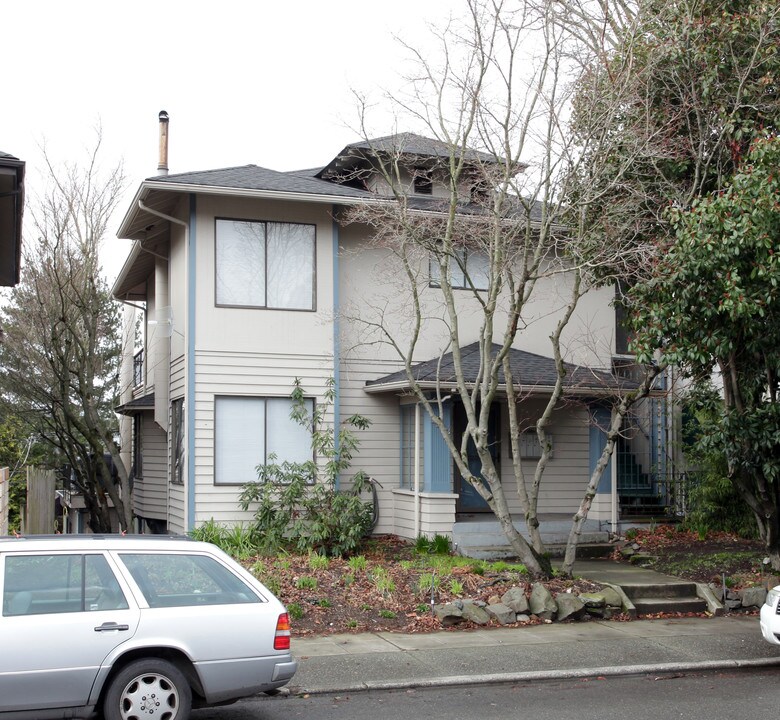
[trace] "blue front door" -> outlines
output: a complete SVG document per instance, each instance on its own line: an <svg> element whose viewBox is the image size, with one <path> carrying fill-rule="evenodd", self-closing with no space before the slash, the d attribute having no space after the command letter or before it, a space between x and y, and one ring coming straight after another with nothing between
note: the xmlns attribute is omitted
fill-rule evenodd
<svg viewBox="0 0 780 720"><path fill-rule="evenodd" d="M456 468L456 485L458 494L457 511L462 513L477 512L489 512L490 508L474 487L462 477L461 473ZM494 463L500 469L500 408L499 404L493 404L489 415L488 428L488 439ZM473 440L469 439L467 450L467 456L469 469L473 476L481 478L481 462L478 456ZM455 438L459 444L467 423L464 409L461 404L457 404L454 409Z"/></svg>

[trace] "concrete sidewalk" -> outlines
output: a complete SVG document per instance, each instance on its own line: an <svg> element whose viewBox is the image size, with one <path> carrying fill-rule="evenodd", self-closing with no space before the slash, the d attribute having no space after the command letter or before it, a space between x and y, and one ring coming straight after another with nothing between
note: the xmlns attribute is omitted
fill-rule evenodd
<svg viewBox="0 0 780 720"><path fill-rule="evenodd" d="M630 622L597 621L476 630L458 630L416 634L374 633L293 639L293 653L301 663L290 688L293 693L341 693L377 689L392 689L617 675L690 671L780 665L780 650L761 639L758 617L692 618L640 620Z"/></svg>
<svg viewBox="0 0 780 720"><path fill-rule="evenodd" d="M780 649L762 640L757 615L718 617L690 617L629 621L595 621L472 630L456 629L432 633L404 634L386 632L293 638L293 653L301 663L290 688L295 693L341 693L375 689L390 689L633 674L658 673L780 665ZM575 575L614 584L677 582L681 580L623 563L607 561L583 561L575 565Z"/></svg>

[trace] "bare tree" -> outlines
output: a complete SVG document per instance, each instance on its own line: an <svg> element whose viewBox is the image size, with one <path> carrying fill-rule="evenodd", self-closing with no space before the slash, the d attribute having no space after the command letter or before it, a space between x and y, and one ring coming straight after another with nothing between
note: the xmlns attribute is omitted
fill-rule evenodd
<svg viewBox="0 0 780 720"><path fill-rule="evenodd" d="M107 232L107 225L125 187L121 163L104 173L100 167L100 134L84 165L70 164L57 168L44 149L48 188L30 208L35 237L26 239L23 277L0 316L2 339L0 346L0 391L6 401L35 428L40 438L58 451L85 500L90 516L90 525L94 532L111 531L110 506L115 507L122 530L130 528L133 516L131 490L116 440L117 422L112 408L118 396L119 330L118 309L101 274L98 252Z"/></svg>
<svg viewBox="0 0 780 720"><path fill-rule="evenodd" d="M568 130L573 76L585 73L581 60L588 48L552 15L551 5L536 8L527 3L469 0L466 23L451 22L438 36L437 65L412 47L419 71L410 81L408 95L392 98L436 143L420 150L397 135L396 145L368 140L365 103L361 107L365 161L382 176L390 199L351 209L344 221L369 226L376 244L393 254L386 273L396 281L396 296L388 300L363 298L350 319L363 328L361 341L389 345L404 365L411 390L438 426L460 474L490 506L512 547L533 574L551 573L540 529L538 507L543 475L552 453L548 431L555 411L565 403L575 403L579 388L596 388L613 409L609 440L573 521L564 571L570 572L580 531L625 415L634 402L649 393L658 368L650 368L642 382L619 384L605 372L588 372L571 364L576 345L590 357L592 364L610 354L577 334L570 322L587 292L607 293L617 279L625 280L645 265L654 248L645 243L622 243L622 234L595 240L587 212L609 186L621 183L628 165L588 164L588 174L600 173L592 193L582 180L581 159L597 152L604 135L574 137ZM513 374L512 351L529 327L546 315L554 316L549 336L557 377L533 422L542 452L531 478L524 472L519 444L520 432L529 426L526 400L538 390ZM489 439L490 409L494 402L507 403L514 486L530 538L521 536L512 521L507 493L510 483L500 477ZM413 373L421 338L443 334L442 353L452 353L454 375L439 383L431 399ZM467 424L459 444L443 421L443 400L454 391L463 405ZM478 316L479 369L475 377L466 370L461 348L475 339L464 335L465 313ZM422 203L408 192L421 174L447 188L446 196ZM469 469L468 444L474 445L482 467L477 475ZM343 181L360 182L365 168ZM428 288L434 277L439 291Z"/></svg>

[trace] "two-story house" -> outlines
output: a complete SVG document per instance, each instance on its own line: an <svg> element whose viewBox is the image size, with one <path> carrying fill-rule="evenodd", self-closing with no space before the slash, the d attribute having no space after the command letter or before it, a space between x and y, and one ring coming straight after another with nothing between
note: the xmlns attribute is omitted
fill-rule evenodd
<svg viewBox="0 0 780 720"><path fill-rule="evenodd" d="M122 222L118 236L136 241L112 291L128 308L128 338L139 316L143 349L133 355L131 343L125 356L121 412L126 418L122 441L134 474L134 504L142 530L185 532L210 519L226 523L247 521L250 515L239 510L238 497L242 484L257 478L256 466L275 454L278 461L307 459L312 453L307 433L289 418L292 381L299 378L312 404L322 400L330 378L335 382L334 421L359 412L373 422L360 436L361 444L354 465L375 478L379 486L379 532L413 538L420 534L444 533L464 543L463 528L488 528L484 502L459 476L435 426L414 401L397 354L365 337L371 312L380 312L404 334L404 304L386 250L372 243L368 227L338 222L343 210L358 203L393 202L388 187L367 158L367 143L355 143L342 150L327 167L295 172L278 172L253 165L167 175L167 157L161 161L161 175L143 180ZM604 442L598 420L599 394L617 383L611 368L616 349L616 321L611 288L590 292L580 303L571 324L569 380L594 401L563 404L552 416L554 451L546 472L539 510L551 528L564 531L583 494L591 470ZM523 377L529 418L548 396L556 376L548 340L567 278L548 279L529 331L520 334L511 358L518 377ZM409 202L422 208L448 191L437 167L447 148L435 141L407 134L371 141L372 152L393 146L408 165ZM417 345L415 374L422 385L433 387L449 373L448 333L442 324L431 323ZM605 473L586 530L602 538L617 519L617 490L611 473ZM505 410L496 412L491 429L501 464L511 478ZM463 293L461 338L478 328L479 312ZM457 397L450 398L447 420L457 437L463 422ZM529 433L526 453L530 475L540 448ZM429 281L432 316L438 301L434 268ZM474 349L466 346L463 356L476 365ZM472 277L478 278L480 258L475 253ZM489 156L474 152L474 161L490 162ZM589 341L577 347L576 338L587 335ZM501 542L497 530L494 538L476 543Z"/></svg>

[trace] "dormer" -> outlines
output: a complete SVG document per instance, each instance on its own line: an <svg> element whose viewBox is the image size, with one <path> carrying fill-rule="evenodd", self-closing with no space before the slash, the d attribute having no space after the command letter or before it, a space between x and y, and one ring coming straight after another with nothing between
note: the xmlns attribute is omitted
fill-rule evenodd
<svg viewBox="0 0 780 720"><path fill-rule="evenodd" d="M347 145L337 156L316 175L320 179L369 191L378 195L391 196L393 189L386 176L390 172L399 192L410 197L448 199L450 195L450 164L452 147L446 143L411 133L401 133ZM501 160L490 154L467 148L464 152L465 165L458 193L459 199L465 203L476 202L484 198L491 169L500 165Z"/></svg>

